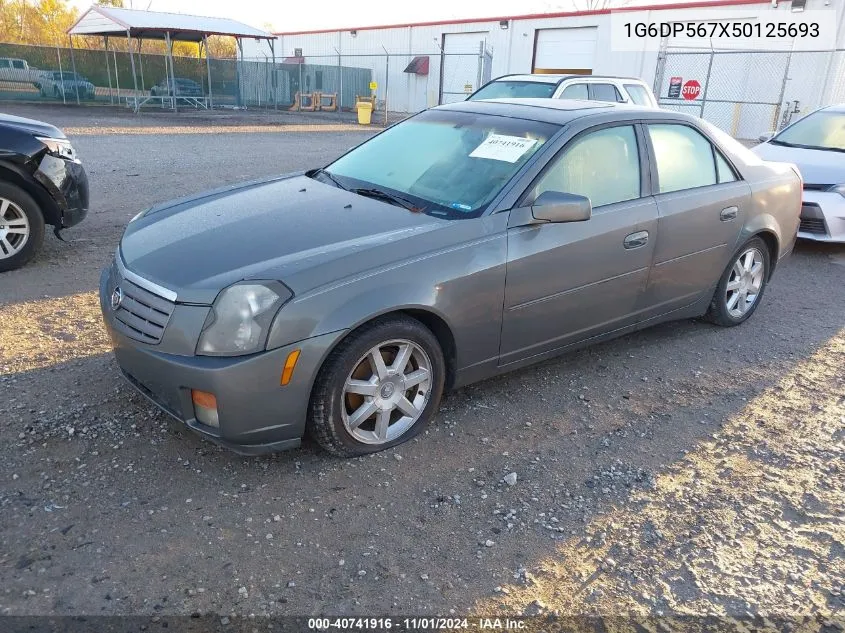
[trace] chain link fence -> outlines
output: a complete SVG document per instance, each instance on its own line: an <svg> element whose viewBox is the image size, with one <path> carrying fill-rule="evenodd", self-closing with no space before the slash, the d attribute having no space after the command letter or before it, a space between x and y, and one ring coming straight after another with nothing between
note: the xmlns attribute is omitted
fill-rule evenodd
<svg viewBox="0 0 845 633"><path fill-rule="evenodd" d="M795 117L827 104L845 101L845 50L791 52L787 51L713 51L665 50L660 53L654 87L660 107L692 114L713 123L736 138L750 140L778 131Z"/></svg>
<svg viewBox="0 0 845 633"><path fill-rule="evenodd" d="M134 41L132 55L126 50L127 43L121 40L99 50L79 48L34 46L0 43L0 100L22 100L32 102L77 104L92 103L120 105L142 110L154 108L183 109L246 108L297 112L318 117L330 113L354 118L357 102L368 101L373 105L373 122L384 123L438 104L461 100L490 78L492 56L479 41L478 53L397 54L388 52L357 55L280 56L275 59L268 55L241 59L211 59L166 55L147 52Z"/></svg>

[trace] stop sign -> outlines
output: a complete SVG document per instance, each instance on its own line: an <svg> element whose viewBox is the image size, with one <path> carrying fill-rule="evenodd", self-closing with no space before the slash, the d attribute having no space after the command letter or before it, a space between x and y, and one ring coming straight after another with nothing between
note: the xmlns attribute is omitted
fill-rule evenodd
<svg viewBox="0 0 845 633"><path fill-rule="evenodd" d="M701 91L701 87L700 83L696 80L690 80L685 83L684 84L681 92L684 99L687 100L695 100L699 95Z"/></svg>

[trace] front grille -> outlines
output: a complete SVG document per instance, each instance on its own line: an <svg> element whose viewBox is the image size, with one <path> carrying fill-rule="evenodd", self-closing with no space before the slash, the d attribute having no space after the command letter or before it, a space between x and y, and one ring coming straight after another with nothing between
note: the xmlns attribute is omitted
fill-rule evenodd
<svg viewBox="0 0 845 633"><path fill-rule="evenodd" d="M804 183L802 188L806 191L826 191L835 185L829 184L820 184Z"/></svg>
<svg viewBox="0 0 845 633"><path fill-rule="evenodd" d="M823 219L813 218L800 218L799 231L812 234L825 235L827 234L825 223Z"/></svg>
<svg viewBox="0 0 845 633"><path fill-rule="evenodd" d="M175 306L173 302L146 290L124 278L119 280L118 284L123 293L123 298L119 306L114 313L114 318L120 330L130 338L151 344L158 344Z"/></svg>

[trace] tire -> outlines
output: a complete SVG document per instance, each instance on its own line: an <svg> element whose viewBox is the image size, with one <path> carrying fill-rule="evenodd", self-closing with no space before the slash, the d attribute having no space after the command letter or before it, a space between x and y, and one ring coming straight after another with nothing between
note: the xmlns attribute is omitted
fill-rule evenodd
<svg viewBox="0 0 845 633"><path fill-rule="evenodd" d="M754 237L736 251L721 277L706 315L705 319L719 326L728 327L739 325L748 319L756 310L762 300L771 270L769 248L761 238ZM747 298L753 294L753 301ZM751 269L747 268L750 262Z"/></svg>
<svg viewBox="0 0 845 633"><path fill-rule="evenodd" d="M40 249L43 242L45 227L44 219L40 208L30 195L14 185L0 181L0 228L0 263L0 273L19 268L29 262ZM20 231L23 227L27 231L22 238Z"/></svg>
<svg viewBox="0 0 845 633"><path fill-rule="evenodd" d="M59 87L54 87L53 93L53 97L58 100L62 100L62 96L58 88Z"/></svg>
<svg viewBox="0 0 845 633"><path fill-rule="evenodd" d="M374 320L349 334L328 357L319 371L311 396L307 426L308 433L326 451L337 456L348 457L369 454L393 447L414 437L425 427L437 412L444 389L446 369L443 353L435 336L421 322L406 316L391 316ZM371 355L377 348L384 365L380 375L374 368L375 357ZM405 366L399 369L397 356L405 350ZM407 411L416 411L416 416L408 415ZM364 396L364 390L372 390Z"/></svg>

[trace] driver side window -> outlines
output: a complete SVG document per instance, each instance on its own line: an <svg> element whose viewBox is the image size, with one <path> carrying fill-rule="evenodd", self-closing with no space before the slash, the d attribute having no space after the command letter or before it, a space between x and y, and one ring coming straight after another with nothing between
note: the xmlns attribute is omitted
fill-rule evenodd
<svg viewBox="0 0 845 633"><path fill-rule="evenodd" d="M569 142L560 154L554 158L533 189L530 199L534 200L544 191L551 191L581 195L590 198L593 208L640 198L640 162L634 126L625 125L606 128L584 134Z"/></svg>

